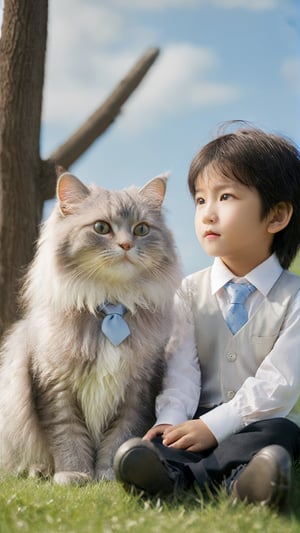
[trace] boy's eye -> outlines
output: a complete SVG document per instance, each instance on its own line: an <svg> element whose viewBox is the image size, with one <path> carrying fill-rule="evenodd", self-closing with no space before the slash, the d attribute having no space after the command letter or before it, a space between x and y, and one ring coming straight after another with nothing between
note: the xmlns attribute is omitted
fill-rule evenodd
<svg viewBox="0 0 300 533"><path fill-rule="evenodd" d="M197 197L196 199L196 203L197 205L201 205L205 203L205 201L203 197Z"/></svg>
<svg viewBox="0 0 300 533"><path fill-rule="evenodd" d="M94 223L94 230L99 234L103 235L107 234L111 231L111 227L110 226L107 222L103 221L98 221Z"/></svg>
<svg viewBox="0 0 300 533"><path fill-rule="evenodd" d="M150 230L150 228L148 224L146 223L139 223L141 224L137 224L134 229L133 232L135 236L144 236L148 234Z"/></svg>
<svg viewBox="0 0 300 533"><path fill-rule="evenodd" d="M221 200L227 200L232 197L232 195L228 193L225 193L221 195Z"/></svg>

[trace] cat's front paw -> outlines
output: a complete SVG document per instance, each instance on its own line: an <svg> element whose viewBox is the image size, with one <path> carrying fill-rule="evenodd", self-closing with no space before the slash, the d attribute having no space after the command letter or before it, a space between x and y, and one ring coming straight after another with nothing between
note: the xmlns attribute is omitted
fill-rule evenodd
<svg viewBox="0 0 300 533"><path fill-rule="evenodd" d="M41 478L46 479L52 476L53 475L53 471L49 464L44 464L40 463L38 464L33 464L29 467L28 472L28 476L31 478Z"/></svg>
<svg viewBox="0 0 300 533"><path fill-rule="evenodd" d="M69 471L59 471L61 472L56 472L54 475L54 482L60 485L76 485L80 486L84 485L89 482L92 481L92 477L88 474L83 472Z"/></svg>

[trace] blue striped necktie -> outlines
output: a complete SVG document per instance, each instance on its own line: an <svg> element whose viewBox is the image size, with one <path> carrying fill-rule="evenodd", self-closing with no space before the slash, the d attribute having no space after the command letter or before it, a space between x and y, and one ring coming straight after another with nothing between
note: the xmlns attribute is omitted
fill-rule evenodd
<svg viewBox="0 0 300 533"><path fill-rule="evenodd" d="M233 334L237 333L243 325L247 322L248 318L248 313L245 304L246 300L255 289L255 287L251 284L241 283L237 283L230 281L224 287L228 294L230 301L230 306L226 314L225 320L229 328Z"/></svg>

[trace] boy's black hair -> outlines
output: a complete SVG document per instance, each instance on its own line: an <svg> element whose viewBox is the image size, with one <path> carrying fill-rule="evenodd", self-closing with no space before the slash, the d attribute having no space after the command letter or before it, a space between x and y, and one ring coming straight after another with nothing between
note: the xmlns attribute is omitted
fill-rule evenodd
<svg viewBox="0 0 300 533"><path fill-rule="evenodd" d="M188 183L191 194L195 197L195 183L198 176L208 165L212 165L216 170L231 179L235 179L245 185L256 189L260 196L262 208L262 219L266 216L275 205L282 201L290 203L294 210L289 224L282 230L274 235L271 252L275 252L282 267L287 269L296 255L300 245L300 153L295 144L287 138L273 134L269 134L254 128L242 128L233 133L224 134L206 144L196 155L191 164L188 177Z"/></svg>

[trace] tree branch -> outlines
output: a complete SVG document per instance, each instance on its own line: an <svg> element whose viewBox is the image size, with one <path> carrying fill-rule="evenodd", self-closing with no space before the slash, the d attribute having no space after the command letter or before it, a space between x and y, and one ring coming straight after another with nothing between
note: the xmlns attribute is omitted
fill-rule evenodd
<svg viewBox="0 0 300 533"><path fill-rule="evenodd" d="M50 160L67 168L82 155L85 151L113 122L120 112L122 106L137 87L158 56L159 52L159 48L150 48L140 59L119 84L107 99L87 120L69 139L50 155Z"/></svg>

